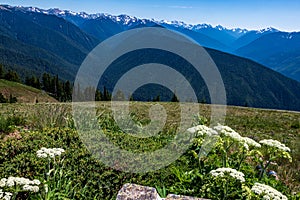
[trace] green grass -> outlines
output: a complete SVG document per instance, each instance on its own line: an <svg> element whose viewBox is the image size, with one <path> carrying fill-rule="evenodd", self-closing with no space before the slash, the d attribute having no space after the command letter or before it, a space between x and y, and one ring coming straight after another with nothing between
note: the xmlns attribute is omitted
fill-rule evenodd
<svg viewBox="0 0 300 200"><path fill-rule="evenodd" d="M20 83L8 81L6 80L0 79L0 93L1 93L7 98L9 98L10 94L15 97L17 97L18 102L23 103L36 103L36 101L41 102L58 102L53 98L51 97L45 92L29 86L24 85Z"/></svg>
<svg viewBox="0 0 300 200"><path fill-rule="evenodd" d="M77 133L73 129L73 125L70 119L72 110L70 103L62 103L58 104L4 104L0 105L0 116L3 118L14 115L24 117L26 121L26 126L31 132L19 130L23 139L8 138L10 140L0 142L3 148L10 149L6 152L2 152L0 156L0 166L1 176L17 175L22 176L28 176L28 178L37 178L43 175L42 163L34 158L35 151L43 146L48 147L61 147L67 150L65 163L69 171L68 178L76 178L76 184L82 184L87 191L92 190L86 195L92 198L94 192L99 191L99 196L103 199L113 199L120 188L124 183L130 182L160 188L165 188L167 192L172 191L172 187L176 184L177 176L186 176L186 184L195 184L187 182L191 179L188 174L184 175L185 170L191 170L190 156L188 152L173 164L155 172L140 174L134 174L117 171L105 166L100 162L91 157L80 140ZM278 140L291 148L292 152L293 162L289 163L284 160L278 162L277 172L281 181L286 185L294 192L300 192L300 141L300 112L295 112L268 110L237 107L232 107L227 107L226 124L240 133L241 135L253 138L257 141L270 138ZM136 138L123 134L110 118L110 112L111 106L110 102L101 102L97 103L100 125L107 130L106 134L115 145L137 152L144 152L156 150L164 146L174 135L174 131L180 121L180 107L178 103L160 103L167 110L167 121L163 131L155 137L143 139L144 142L138 142ZM146 124L150 121L149 114L150 107L157 103L152 103L130 102L130 113L134 121L138 121L142 124ZM210 119L210 105L199 104L200 115ZM195 194L195 191L179 189L187 194ZM174 173L174 166L178 170L183 172Z"/></svg>

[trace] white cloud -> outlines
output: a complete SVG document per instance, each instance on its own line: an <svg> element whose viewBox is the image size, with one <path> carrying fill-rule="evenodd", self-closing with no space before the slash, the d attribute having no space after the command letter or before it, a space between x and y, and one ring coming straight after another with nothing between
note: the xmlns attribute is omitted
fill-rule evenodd
<svg viewBox="0 0 300 200"><path fill-rule="evenodd" d="M191 9L194 7L190 6L181 6L176 5L172 6L169 6L169 8L183 9Z"/></svg>

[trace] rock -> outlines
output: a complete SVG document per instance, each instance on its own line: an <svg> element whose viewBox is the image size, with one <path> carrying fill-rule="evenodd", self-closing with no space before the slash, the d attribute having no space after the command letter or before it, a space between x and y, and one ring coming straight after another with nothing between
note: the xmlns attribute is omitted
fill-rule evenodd
<svg viewBox="0 0 300 200"><path fill-rule="evenodd" d="M142 186L134 184L125 184L118 193L117 198L117 200L159 200L161 199L158 194L155 188Z"/></svg>
<svg viewBox="0 0 300 200"><path fill-rule="evenodd" d="M161 198L157 192L155 188L137 185L128 183L129 184L125 184L118 193L117 198L116 200L207 200L207 199L191 197L178 195L170 194L166 197L168 198Z"/></svg>

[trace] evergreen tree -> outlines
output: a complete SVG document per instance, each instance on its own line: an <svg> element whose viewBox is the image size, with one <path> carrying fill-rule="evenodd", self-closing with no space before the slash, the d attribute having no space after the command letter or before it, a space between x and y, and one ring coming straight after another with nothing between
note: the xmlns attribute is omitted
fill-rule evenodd
<svg viewBox="0 0 300 200"><path fill-rule="evenodd" d="M174 92L172 97L171 102L179 102L178 98L177 97L175 92Z"/></svg>
<svg viewBox="0 0 300 200"><path fill-rule="evenodd" d="M72 87L70 81L66 81L64 85L64 91L65 97L65 101L71 101L72 99Z"/></svg>
<svg viewBox="0 0 300 200"><path fill-rule="evenodd" d="M55 80L55 84L54 93L57 100L62 101L64 95L63 84L59 79L57 74L54 78Z"/></svg>
<svg viewBox="0 0 300 200"><path fill-rule="evenodd" d="M103 96L103 101L110 101L111 99L111 95L108 90L107 90L105 86L104 85Z"/></svg>
<svg viewBox="0 0 300 200"><path fill-rule="evenodd" d="M51 88L51 78L49 74L48 73L44 73L42 77L42 83L43 87L42 87L45 91L50 92Z"/></svg>
<svg viewBox="0 0 300 200"><path fill-rule="evenodd" d="M14 71L9 70L4 76L4 80L5 79L9 81L20 82L20 78L18 74Z"/></svg>
<svg viewBox="0 0 300 200"><path fill-rule="evenodd" d="M153 100L153 102L160 102L160 95L156 96Z"/></svg>
<svg viewBox="0 0 300 200"><path fill-rule="evenodd" d="M95 101L101 101L103 97L102 98L102 94L101 91L97 89L95 95Z"/></svg>
<svg viewBox="0 0 300 200"><path fill-rule="evenodd" d="M7 100L1 92L0 95L0 103L7 103Z"/></svg>
<svg viewBox="0 0 300 200"><path fill-rule="evenodd" d="M132 94L129 99L129 101L134 101L134 98Z"/></svg>
<svg viewBox="0 0 300 200"><path fill-rule="evenodd" d="M0 65L0 78L1 80L4 76L4 67L1 63Z"/></svg>
<svg viewBox="0 0 300 200"><path fill-rule="evenodd" d="M204 96L201 101L197 103L206 104L207 102L205 97ZM191 100L190 102L192 102Z"/></svg>
<svg viewBox="0 0 300 200"><path fill-rule="evenodd" d="M17 102L17 98L12 96L12 94L10 94L9 101L9 103L16 103Z"/></svg>
<svg viewBox="0 0 300 200"><path fill-rule="evenodd" d="M34 88L41 89L41 85L40 80L35 76L31 76L33 77L26 77L25 82L26 85L34 87Z"/></svg>

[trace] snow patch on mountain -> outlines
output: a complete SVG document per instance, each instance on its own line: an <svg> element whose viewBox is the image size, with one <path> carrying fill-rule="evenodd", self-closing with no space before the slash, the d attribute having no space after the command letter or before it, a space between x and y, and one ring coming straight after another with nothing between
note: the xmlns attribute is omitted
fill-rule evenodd
<svg viewBox="0 0 300 200"><path fill-rule="evenodd" d="M270 32L278 32L280 31L276 29L271 27L267 27L269 28L266 28L256 31L256 34L260 34Z"/></svg>
<svg viewBox="0 0 300 200"><path fill-rule="evenodd" d="M51 15L55 15L59 17L66 18L69 16L74 17L79 17L86 20L91 19L103 19L108 18L116 22L126 25L130 25L138 23L143 24L150 23L148 22L155 23L161 25L171 25L175 27L180 28L188 29L194 31L198 31L202 29L215 29L221 31L229 31L235 33L244 34L250 31L246 29L237 28L229 29L224 27L220 25L213 27L212 25L204 23L202 24L188 24L184 22L175 20L171 21L163 20L159 21L152 19L141 19L131 16L125 14L116 16L108 14L100 13L93 14L89 14L85 12L75 12L67 10L61 10L57 8L52 8L47 10L34 7L13 6L5 5L0 5L0 9L13 9L20 10L26 12L33 12L46 14ZM274 28L270 27L256 31L257 34L268 32L277 32L278 30Z"/></svg>

